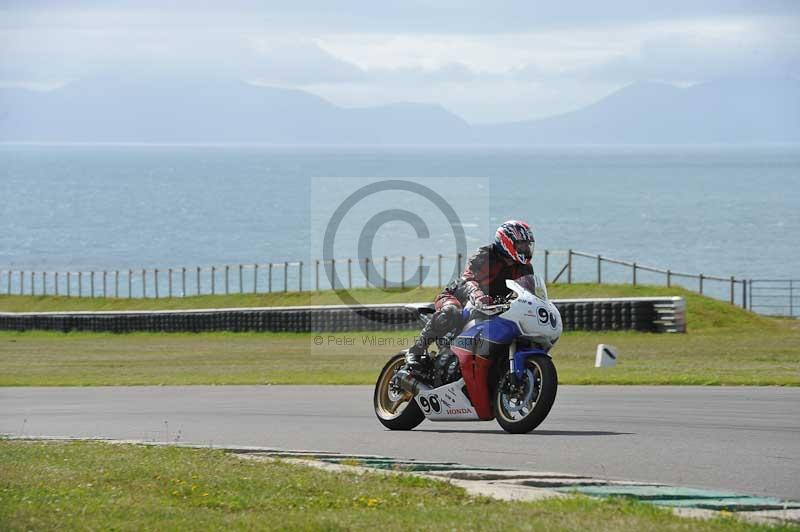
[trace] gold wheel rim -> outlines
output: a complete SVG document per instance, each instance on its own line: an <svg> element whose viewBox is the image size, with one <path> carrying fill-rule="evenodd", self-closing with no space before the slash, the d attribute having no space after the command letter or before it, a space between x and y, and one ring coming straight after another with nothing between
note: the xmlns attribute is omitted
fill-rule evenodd
<svg viewBox="0 0 800 532"><path fill-rule="evenodd" d="M405 407L412 398L411 394L407 392L403 392L400 394L394 394L390 388L390 382L397 371L405 362L403 358L398 358L398 360L384 371L378 384L378 397L377 412L380 417L384 419L392 419L400 415L403 411Z"/></svg>
<svg viewBox="0 0 800 532"><path fill-rule="evenodd" d="M528 360L526 363L526 371L530 371L535 380L537 373L541 382L538 390L532 398L527 408L528 412L523 415L522 419L530 415L541 397L542 391L541 381L543 374L542 369L538 362L534 360ZM515 423L521 421L521 419L515 419L514 413L506 412L502 402L502 398L503 392L499 389L495 400L500 403L499 405L498 412L502 418L509 422Z"/></svg>

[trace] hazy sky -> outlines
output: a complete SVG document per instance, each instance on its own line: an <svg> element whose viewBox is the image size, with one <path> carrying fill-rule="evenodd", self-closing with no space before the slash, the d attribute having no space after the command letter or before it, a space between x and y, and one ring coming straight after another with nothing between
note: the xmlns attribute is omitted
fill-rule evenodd
<svg viewBox="0 0 800 532"><path fill-rule="evenodd" d="M545 116L581 107L637 79L689 84L723 76L800 76L800 1L692 0L599 2L595 0L505 2L439 1L294 1L282 3L231 0L224 2L135 1L0 1L0 85L46 89L87 76L130 76L231 77L254 83L302 88L343 106L361 106L400 101L439 103L471 122L509 121Z"/></svg>

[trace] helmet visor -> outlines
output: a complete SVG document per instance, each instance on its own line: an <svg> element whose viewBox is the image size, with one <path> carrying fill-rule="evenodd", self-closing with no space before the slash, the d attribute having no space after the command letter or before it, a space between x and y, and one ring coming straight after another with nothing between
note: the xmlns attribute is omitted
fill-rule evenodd
<svg viewBox="0 0 800 532"><path fill-rule="evenodd" d="M532 257L534 249L534 243L530 241L519 241L515 243L515 250L520 257L524 257L528 258Z"/></svg>

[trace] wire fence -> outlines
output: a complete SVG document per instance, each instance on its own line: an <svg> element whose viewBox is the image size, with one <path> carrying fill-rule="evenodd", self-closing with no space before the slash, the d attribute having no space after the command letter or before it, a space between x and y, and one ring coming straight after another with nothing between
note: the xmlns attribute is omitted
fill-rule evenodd
<svg viewBox="0 0 800 532"><path fill-rule="evenodd" d="M231 294L258 294L280 292L363 288L410 288L422 286L444 287L464 269L466 257L460 255L439 255L433 256L387 256L374 258L276 262L198 267L148 268L96 271L56 272L0 269L0 295L52 295L70 297L109 298L165 298ZM749 279L677 271L575 250L545 250L537 252L534 262L549 284L579 282L681 286L761 313L794 316L799 308L796 294L800 280Z"/></svg>
<svg viewBox="0 0 800 532"><path fill-rule="evenodd" d="M748 281L749 308L759 313L795 317L800 315L800 280L772 279L757 279Z"/></svg>
<svg viewBox="0 0 800 532"><path fill-rule="evenodd" d="M164 298L232 294L255 294L296 291L365 288L409 288L419 286L444 286L463 269L465 257L456 255L382 257L378 259L343 259L244 264L198 267L146 268L113 270L53 272L0 269L0 295L26 295L37 296L50 295L70 297L109 298Z"/></svg>

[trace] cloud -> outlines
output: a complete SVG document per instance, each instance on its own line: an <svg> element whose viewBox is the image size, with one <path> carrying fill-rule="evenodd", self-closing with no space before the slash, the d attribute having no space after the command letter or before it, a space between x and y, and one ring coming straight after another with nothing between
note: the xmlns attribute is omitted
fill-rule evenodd
<svg viewBox="0 0 800 532"><path fill-rule="evenodd" d="M606 61L570 72L577 78L613 82L627 82L636 80L689 81L703 81L726 76L779 76L800 75L800 38L796 37L797 33L782 33L788 26L784 23L771 27L749 28L738 31L700 32L695 31L669 32L643 40L637 53L617 56Z"/></svg>
<svg viewBox="0 0 800 532"><path fill-rule="evenodd" d="M105 27L114 22L124 25L141 24L156 26L209 28L234 27L255 31L271 28L289 31L368 33L453 34L501 34L573 28L581 26L613 26L644 23L668 19L692 19L708 17L797 16L800 12L800 4L793 0L674 0L667 2L643 2L639 0L563 0L559 2L544 0L486 2L481 0L408 0L401 2L376 2L372 0L340 0L333 5L327 0L294 0L290 2L265 2L257 0L228 0L225 4L212 0L73 0L67 3L62 0L5 0L2 9L4 19L13 24L75 24L69 17L82 17L81 23Z"/></svg>
<svg viewBox="0 0 800 532"><path fill-rule="evenodd" d="M219 77L306 89L345 105L364 105L401 100L440 103L475 121L540 116L573 109L634 80L699 81L732 74L798 73L800 3L784 1L713 0L655 3L630 0L603 2L570 0L557 4L550 2L498 2L411 0L400 3L342 1L332 10L321 0L299 0L283 5L243 0L230 0L224 9L213 1L181 2L76 0L68 5L54 0L5 1L0 9L0 84L49 87L61 82L97 74L134 76Z"/></svg>
<svg viewBox="0 0 800 532"><path fill-rule="evenodd" d="M610 27L578 27L565 30L493 35L413 35L369 34L333 35L320 39L321 46L331 54L370 70L390 68L400 71L431 70L449 65L461 65L473 76L463 76L463 80L510 79L537 81L570 78L586 81L621 82L640 79L685 80L701 80L737 73L793 70L800 52L800 17L786 18L763 17L751 19L702 19L690 21L669 20L656 23Z"/></svg>
<svg viewBox="0 0 800 532"><path fill-rule="evenodd" d="M360 84L393 83L399 85L430 83L470 82L484 77L462 64L455 62L432 68L411 67L389 68L363 68L351 62L338 58L324 50L313 41L305 41L271 47L259 45L260 51L251 68L255 72L247 77L261 84L274 84L304 86L323 84Z"/></svg>
<svg viewBox="0 0 800 532"><path fill-rule="evenodd" d="M323 50L313 42L307 41L303 41L296 43L270 48L259 43L259 54L254 60L252 77L263 82L272 82L301 85L320 83L362 82L367 81L367 75L364 70L351 63L336 58Z"/></svg>

